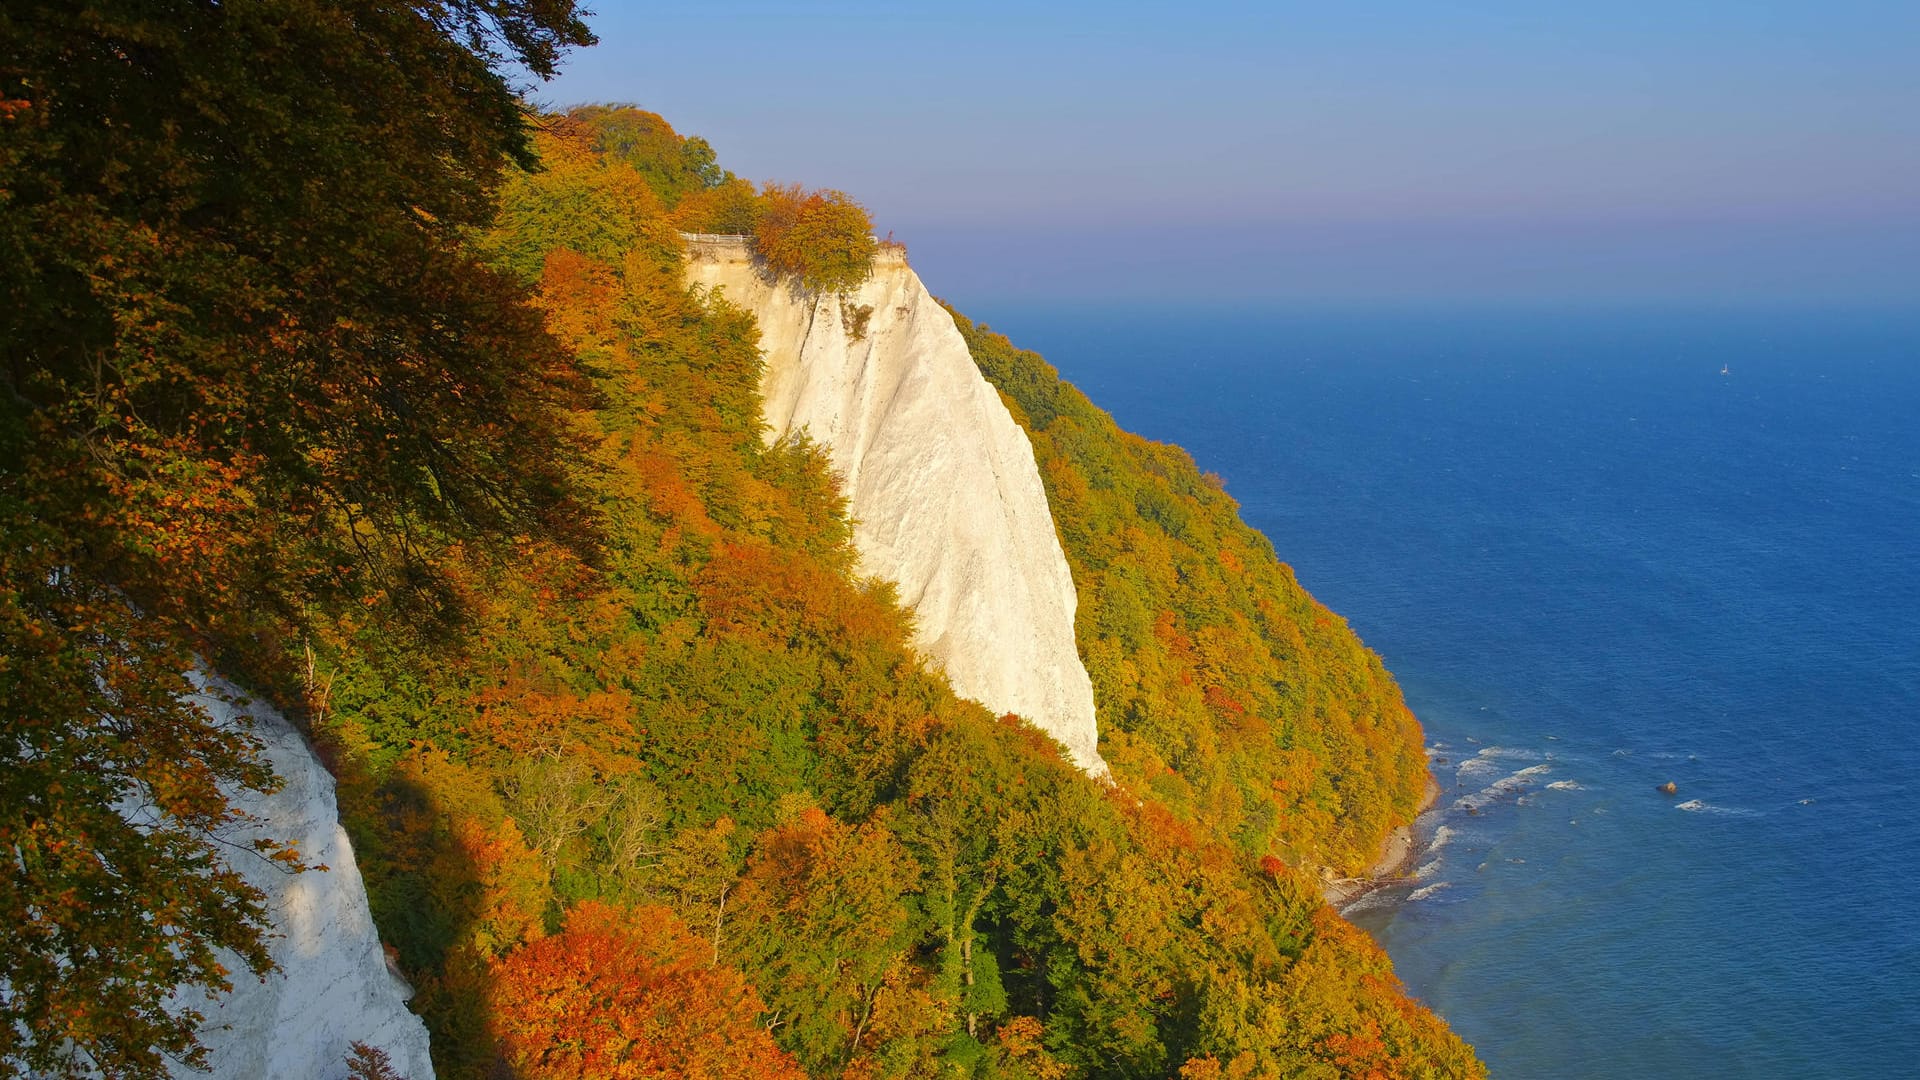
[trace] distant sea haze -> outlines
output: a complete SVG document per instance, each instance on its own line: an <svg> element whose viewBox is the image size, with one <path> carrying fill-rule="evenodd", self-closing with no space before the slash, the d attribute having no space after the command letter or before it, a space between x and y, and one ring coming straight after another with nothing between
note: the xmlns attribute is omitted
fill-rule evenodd
<svg viewBox="0 0 1920 1080"><path fill-rule="evenodd" d="M1920 1059L1920 914L1909 864L1920 842L1913 800L1920 787L1920 315L1901 313L1308 314L1241 309L1137 310L1030 305L969 312L1040 352L1131 430L1186 446L1228 489L1315 595L1346 617L1396 674L1425 726L1442 801L1421 823L1416 877L1350 913L1386 945L1403 980L1473 1043L1498 1078L1909 1077Z"/></svg>

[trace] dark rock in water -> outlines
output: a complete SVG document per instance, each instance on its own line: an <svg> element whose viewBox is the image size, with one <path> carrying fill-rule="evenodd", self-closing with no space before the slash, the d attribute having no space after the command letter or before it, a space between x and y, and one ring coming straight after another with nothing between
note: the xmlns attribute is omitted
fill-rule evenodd
<svg viewBox="0 0 1920 1080"><path fill-rule="evenodd" d="M1673 795L1677 794L1677 784L1671 780L1657 787L1659 791L1667 795Z"/></svg>

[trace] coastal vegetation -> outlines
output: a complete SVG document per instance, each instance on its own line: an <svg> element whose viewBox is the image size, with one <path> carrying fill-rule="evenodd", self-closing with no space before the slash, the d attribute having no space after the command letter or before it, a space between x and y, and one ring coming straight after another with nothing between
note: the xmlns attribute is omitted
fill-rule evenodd
<svg viewBox="0 0 1920 1080"><path fill-rule="evenodd" d="M1078 593L1077 638L1095 690L1104 754L1116 774L1190 823L1256 857L1273 854L1297 866L1361 875L1377 858L1388 831L1415 815L1428 777L1419 728L1382 663L1339 618L1307 594L1264 536L1241 521L1219 478L1201 472L1186 451L1125 432L1037 355L955 312L976 363L1029 434Z"/></svg>
<svg viewBox="0 0 1920 1080"><path fill-rule="evenodd" d="M595 152L590 128L539 136L548 167L512 178L486 248L523 261L549 236L581 236L586 252L545 241L537 290L551 327L596 384L599 400L574 418L594 449L575 482L596 492L603 548L592 563L553 543L529 542L512 568L468 567L460 603L474 621L459 650L422 653L382 632L331 634L322 651L329 697L314 722L341 777L340 797L380 921L418 985L445 1076L482 1076L499 1051L501 975L552 934L572 935L581 905L662 909L759 995L774 1044L808 1075L1153 1076L1239 1060L1305 1066L1353 1054L1471 1074L1471 1056L1435 1019L1401 997L1376 948L1323 907L1313 875L1193 828L1145 789L1105 787L1062 761L1056 745L1023 722L958 699L909 650L907 618L884 583L854 579L850 529L823 454L810 444L761 442L755 328L738 312L681 284L672 212L631 163ZM516 1012L514 1046L544 1045Z"/></svg>
<svg viewBox="0 0 1920 1080"><path fill-rule="evenodd" d="M757 329L743 312L683 284L682 231L753 234L770 268L827 293L854 287L872 265L871 224L845 195L741 181L655 115L619 106L528 117L498 71L509 57L540 74L588 35L569 4L287 5L213 8L164 27L107 3L78 20L57 4L9 11L0 113L7 391L0 409L0 634L0 842L13 856L0 874L0 1074L164 1076L167 1056L195 1062L194 1018L166 1011L166 991L264 971L259 898L219 864L206 837L230 816L221 786L271 787L246 733L216 727L182 695L197 662L236 678L298 718L331 770L377 924L418 993L440 1076L1003 1077L1481 1076L1470 1050L1399 988L1381 951L1321 902L1318 868L1359 866L1418 790L1418 733L1377 661L1306 595L1183 454L1123 435L1039 363L967 326L971 344L1033 437L1083 599L1081 632L1117 782L1089 779L1033 726L956 697L910 648L910 618L887 583L856 576L851 524L820 447L762 440Z"/></svg>

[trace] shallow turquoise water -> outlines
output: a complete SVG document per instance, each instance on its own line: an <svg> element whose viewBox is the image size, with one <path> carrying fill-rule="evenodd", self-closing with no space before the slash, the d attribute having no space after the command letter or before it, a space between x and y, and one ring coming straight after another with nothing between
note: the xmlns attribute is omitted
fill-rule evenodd
<svg viewBox="0 0 1920 1080"><path fill-rule="evenodd" d="M975 313L1049 359L1131 430L1187 446L1228 488L1309 586L1384 656L1425 725L1444 800L1420 825L1430 848L1414 882L1352 915L1388 947L1405 982L1477 1046L1497 1077L1896 1077L1920 1072L1920 909L1910 886L1920 768L1920 317L1880 313L1656 314L1342 313L1012 307Z"/></svg>

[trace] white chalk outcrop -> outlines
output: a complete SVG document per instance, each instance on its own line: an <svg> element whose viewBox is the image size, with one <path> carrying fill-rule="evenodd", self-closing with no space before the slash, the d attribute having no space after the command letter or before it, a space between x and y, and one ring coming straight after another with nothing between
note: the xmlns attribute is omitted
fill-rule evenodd
<svg viewBox="0 0 1920 1080"><path fill-rule="evenodd" d="M398 1075L409 1080L432 1080L426 1027L405 1005L412 991L387 965L352 849L338 818L334 781L295 729L275 711L257 702L243 709L208 694L197 699L220 722L248 724L265 745L264 756L285 784L270 797L248 792L233 799L233 806L257 820L227 835L229 863L266 896L273 933L269 951L281 970L261 981L249 975L237 957L223 957L235 984L231 994L209 997L197 991L182 992L176 1000L206 1016L199 1037L211 1051L211 1073L175 1067L175 1076L240 1080L277 1077L345 1080L353 1041L384 1051ZM304 862L328 867L293 874L252 854L249 845L258 836L295 844Z"/></svg>
<svg viewBox="0 0 1920 1080"><path fill-rule="evenodd" d="M881 250L869 281L846 296L816 295L765 274L743 237L689 236L688 278L756 316L766 363L762 386L769 440L803 430L827 448L849 501L861 572L891 579L915 617L918 648L943 668L955 691L996 711L1018 713L1060 741L1080 768L1103 777L1091 684L1077 651L1074 627L1076 595L1028 438L978 371L952 318L931 296L898 250Z"/></svg>

